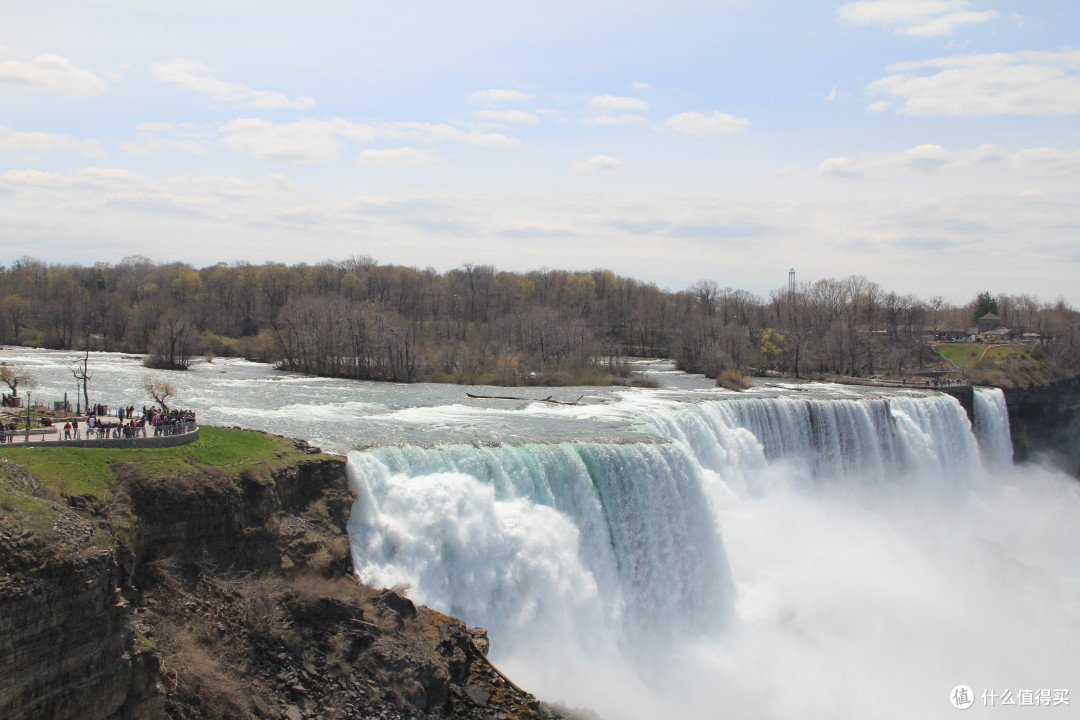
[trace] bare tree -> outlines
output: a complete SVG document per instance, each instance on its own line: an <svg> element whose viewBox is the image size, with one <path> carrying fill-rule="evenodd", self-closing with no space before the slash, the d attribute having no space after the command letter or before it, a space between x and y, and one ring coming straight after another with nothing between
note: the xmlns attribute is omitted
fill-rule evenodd
<svg viewBox="0 0 1080 720"><path fill-rule="evenodd" d="M168 381L155 379L150 376L144 376L143 381L143 387L155 400L162 408L166 413L170 409L167 403L168 399L176 395L176 390L173 384Z"/></svg>
<svg viewBox="0 0 1080 720"><path fill-rule="evenodd" d="M12 396L18 396L18 388L20 385L26 388L33 388L37 386L37 380L31 372L23 368L11 365L5 362L0 365L0 381L7 385L11 390Z"/></svg>
<svg viewBox="0 0 1080 720"><path fill-rule="evenodd" d="M72 372L75 379L81 383L83 394L84 408L89 409L88 388L88 383L91 377L88 373L88 360L90 349L90 337L88 333L83 360L79 361L73 366L69 368Z"/></svg>

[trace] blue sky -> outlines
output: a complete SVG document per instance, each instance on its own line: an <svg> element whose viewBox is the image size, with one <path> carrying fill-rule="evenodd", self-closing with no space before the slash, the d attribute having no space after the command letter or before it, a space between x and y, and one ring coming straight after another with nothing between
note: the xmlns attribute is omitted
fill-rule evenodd
<svg viewBox="0 0 1080 720"><path fill-rule="evenodd" d="M221 261L309 263L367 253L381 262L445 269L486 262L510 270L606 268L678 290L701 278L761 294L785 285L790 266L802 281L861 274L890 290L965 303L981 290L1080 301L1080 134L1080 4L1064 1L939 0L636 2L397 2L207 0L42 2L6 7L0 31L0 263L25 255L56 262L117 262L130 254L202 266Z"/></svg>

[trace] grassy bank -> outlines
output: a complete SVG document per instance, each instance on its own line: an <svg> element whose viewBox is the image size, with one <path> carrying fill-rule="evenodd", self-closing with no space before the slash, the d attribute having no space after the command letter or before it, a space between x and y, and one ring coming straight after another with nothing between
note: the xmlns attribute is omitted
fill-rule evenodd
<svg viewBox="0 0 1080 720"><path fill-rule="evenodd" d="M968 343L944 343L933 346L935 350L954 365L975 384L1005 387L1020 387L1032 385L1043 385L1053 380L1053 373L1044 360L1045 349L1041 346L1013 344L991 345Z"/></svg>
<svg viewBox="0 0 1080 720"><path fill-rule="evenodd" d="M220 427L201 426L199 439L192 443L168 448L133 448L25 447L11 446L2 449L2 457L35 478L39 483L63 496L91 496L107 499L114 490L113 481L117 470L128 463L142 467L143 474L152 478L183 475L197 467L209 467L221 469L234 478L246 469L267 470L287 465L303 456L289 440L260 433Z"/></svg>
<svg viewBox="0 0 1080 720"><path fill-rule="evenodd" d="M119 479L129 468L137 468L140 477L166 482L211 468L236 481L244 472L267 479L273 470L313 457L287 439L255 432L203 425L197 442L166 448L131 448L28 447L6 446L0 449L0 531L17 534L30 529L42 540L61 539L73 524L72 515L79 515L81 521L91 520L87 548L108 546L112 541L107 529L96 520L106 519L115 530L127 526L126 505L119 496L123 491Z"/></svg>

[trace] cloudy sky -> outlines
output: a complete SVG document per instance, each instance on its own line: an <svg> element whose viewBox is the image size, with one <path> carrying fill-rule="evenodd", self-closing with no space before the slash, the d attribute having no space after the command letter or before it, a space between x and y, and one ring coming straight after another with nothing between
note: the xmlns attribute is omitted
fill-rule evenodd
<svg viewBox="0 0 1080 720"><path fill-rule="evenodd" d="M761 294L785 285L790 266L801 281L861 274L890 290L965 303L982 290L1080 302L1080 3L1073 0L672 0L419 1L140 0L6 2L0 27L0 265L25 255L60 263L116 262L133 254L202 266L221 261L312 263L366 253L381 262L447 269L474 262L511 270L607 268L675 290L702 278Z"/></svg>

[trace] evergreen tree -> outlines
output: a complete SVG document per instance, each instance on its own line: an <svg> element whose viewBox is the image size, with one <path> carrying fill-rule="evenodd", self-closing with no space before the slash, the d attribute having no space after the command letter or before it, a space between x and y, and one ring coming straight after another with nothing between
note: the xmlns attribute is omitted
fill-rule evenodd
<svg viewBox="0 0 1080 720"><path fill-rule="evenodd" d="M990 292L984 291L977 296L972 313L973 320L976 321L987 313L999 314L999 309L997 301Z"/></svg>

